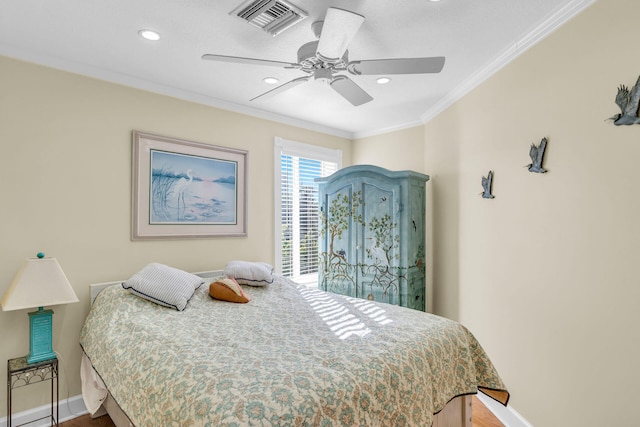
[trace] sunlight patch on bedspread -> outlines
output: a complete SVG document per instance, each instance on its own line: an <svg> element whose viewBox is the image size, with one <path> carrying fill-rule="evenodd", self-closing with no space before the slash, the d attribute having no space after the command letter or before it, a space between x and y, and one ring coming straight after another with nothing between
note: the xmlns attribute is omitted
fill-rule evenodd
<svg viewBox="0 0 640 427"><path fill-rule="evenodd" d="M363 337L371 333L371 329L361 320L360 316L365 316L380 325L384 325L394 322L385 315L386 311L379 306L370 301L356 298L347 297L343 297L339 300L334 294L323 292L317 289L310 288L308 289L301 289L300 293L322 320L335 334L339 339L346 339L353 336Z"/></svg>

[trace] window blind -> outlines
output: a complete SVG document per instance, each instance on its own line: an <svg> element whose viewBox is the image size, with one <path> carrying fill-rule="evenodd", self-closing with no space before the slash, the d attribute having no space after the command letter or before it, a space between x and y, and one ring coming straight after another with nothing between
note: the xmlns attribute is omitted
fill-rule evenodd
<svg viewBox="0 0 640 427"><path fill-rule="evenodd" d="M304 144L279 141L276 148L276 154L279 172L276 188L280 188L276 212L276 231L279 242L276 246L276 263L280 273L297 281L311 283L317 282L318 260L318 188L314 178L327 176L339 169L341 152L334 150L323 151L320 147L306 146Z"/></svg>

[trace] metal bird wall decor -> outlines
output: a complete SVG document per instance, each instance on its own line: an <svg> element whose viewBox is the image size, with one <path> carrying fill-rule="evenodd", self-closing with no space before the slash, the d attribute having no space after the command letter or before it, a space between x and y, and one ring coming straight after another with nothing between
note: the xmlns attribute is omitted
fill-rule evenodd
<svg viewBox="0 0 640 427"><path fill-rule="evenodd" d="M547 138L543 138L538 146L535 146L535 144L531 144L529 155L532 161L532 163L526 166L530 172L539 173L545 173L548 171L542 167L543 158L545 151L547 143Z"/></svg>
<svg viewBox="0 0 640 427"><path fill-rule="evenodd" d="M491 194L492 180L493 176L493 172L490 170L487 177L482 176L482 181L483 193L481 193L482 197L485 198L489 199L493 199L495 197Z"/></svg>
<svg viewBox="0 0 640 427"><path fill-rule="evenodd" d="M640 124L640 117L638 117L638 113L640 96L640 75L635 85L630 89L624 85L620 85L615 100L615 102L622 112L613 116L606 120L613 120L614 126Z"/></svg>

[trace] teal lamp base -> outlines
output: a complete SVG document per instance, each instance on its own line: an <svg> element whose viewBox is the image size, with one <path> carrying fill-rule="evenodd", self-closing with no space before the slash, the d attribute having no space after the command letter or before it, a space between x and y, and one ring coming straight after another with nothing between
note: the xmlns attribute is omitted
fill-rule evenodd
<svg viewBox="0 0 640 427"><path fill-rule="evenodd" d="M52 320L53 310L44 310L43 307L39 307L38 311L28 313L30 320L30 350L27 359L27 363L30 364L52 359L56 358L56 354L52 350Z"/></svg>

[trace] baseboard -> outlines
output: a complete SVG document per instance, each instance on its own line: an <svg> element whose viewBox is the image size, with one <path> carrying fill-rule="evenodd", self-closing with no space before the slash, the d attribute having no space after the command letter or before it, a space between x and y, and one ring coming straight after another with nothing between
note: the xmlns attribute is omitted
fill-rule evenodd
<svg viewBox="0 0 640 427"><path fill-rule="evenodd" d="M88 413L81 395L59 401L59 422L66 421ZM12 425L19 425L27 423L31 420L47 417L50 413L51 407L49 403L40 407L14 414L12 418ZM49 427L51 424L48 419L44 419L37 422L30 423L28 427ZM0 427L8 427L7 416L0 419Z"/></svg>
<svg viewBox="0 0 640 427"><path fill-rule="evenodd" d="M506 407L482 393L478 393L476 397L507 427L534 427L511 406ZM81 395L78 395L59 402L60 415L59 422L67 421L88 413ZM46 417L50 412L50 405L47 404L40 407L21 412L13 415L12 420L12 425L19 425L27 423L31 420ZM49 420L42 420L36 423L29 424L30 427L50 427ZM7 416L0 419L0 427L7 427Z"/></svg>
<svg viewBox="0 0 640 427"><path fill-rule="evenodd" d="M490 397L480 392L477 395L478 399L494 414L499 421L507 427L534 427L511 406L504 406Z"/></svg>

